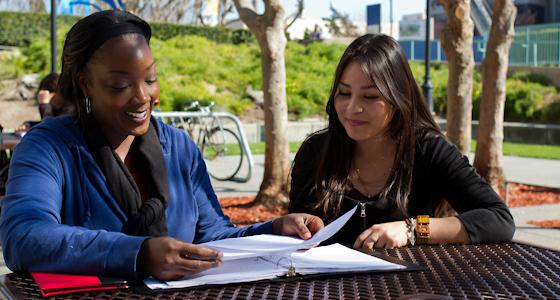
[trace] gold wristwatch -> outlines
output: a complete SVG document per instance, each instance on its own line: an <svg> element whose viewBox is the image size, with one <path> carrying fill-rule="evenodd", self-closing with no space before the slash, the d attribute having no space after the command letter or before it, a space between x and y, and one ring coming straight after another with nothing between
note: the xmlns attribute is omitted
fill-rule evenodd
<svg viewBox="0 0 560 300"><path fill-rule="evenodd" d="M417 223L416 229L417 233L417 238L416 242L419 244L428 244L428 241L430 237L430 226L429 228L430 219L429 215L418 215L416 219Z"/></svg>

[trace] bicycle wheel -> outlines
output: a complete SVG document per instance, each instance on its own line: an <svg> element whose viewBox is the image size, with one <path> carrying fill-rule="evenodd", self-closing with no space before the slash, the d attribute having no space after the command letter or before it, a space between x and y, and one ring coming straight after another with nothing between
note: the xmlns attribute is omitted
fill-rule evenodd
<svg viewBox="0 0 560 300"><path fill-rule="evenodd" d="M207 168L209 175L217 180L223 181L232 179L239 171L242 165L244 152L239 137L231 130L226 128L214 127L203 139L203 143L201 149Z"/></svg>

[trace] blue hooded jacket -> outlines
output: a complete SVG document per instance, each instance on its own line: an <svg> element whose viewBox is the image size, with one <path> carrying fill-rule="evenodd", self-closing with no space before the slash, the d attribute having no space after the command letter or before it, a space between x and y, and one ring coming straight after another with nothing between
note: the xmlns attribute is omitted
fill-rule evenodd
<svg viewBox="0 0 560 300"><path fill-rule="evenodd" d="M121 232L127 218L108 188L107 181L84 142L83 135L71 116L56 118L48 118L32 129L17 146L12 156L5 198L2 201L2 213L0 217L0 234L5 262L12 271L34 271L138 277L136 270L136 259L142 243L148 237L130 236ZM169 182L169 195L166 219L169 236L190 243L200 243L219 239L272 232L272 222L257 224L237 229L222 212L208 176L204 162L196 146L183 132L157 121L157 128L167 170Z"/></svg>

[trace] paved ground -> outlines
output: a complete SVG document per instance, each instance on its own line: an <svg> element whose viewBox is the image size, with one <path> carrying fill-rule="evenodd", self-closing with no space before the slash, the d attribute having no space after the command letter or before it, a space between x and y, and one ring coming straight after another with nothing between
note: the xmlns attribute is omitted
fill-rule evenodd
<svg viewBox="0 0 560 300"><path fill-rule="evenodd" d="M534 220L555 219L560 218L560 204L549 205L515 208L511 209L517 227L514 240L520 242L552 249L560 251L560 230L556 229L542 229L526 223L528 220ZM560 160L549 160L525 158L513 157L504 157L503 161L506 175L509 181L560 188ZM263 174L264 166L264 155L258 155L254 157L255 162L251 178L247 183L241 183L228 181L224 182L212 180L217 196L255 195L259 188ZM0 252L0 274L11 272L5 267L3 258ZM248 169L246 162L242 168L242 176L245 176ZM222 167L228 168L227 164Z"/></svg>

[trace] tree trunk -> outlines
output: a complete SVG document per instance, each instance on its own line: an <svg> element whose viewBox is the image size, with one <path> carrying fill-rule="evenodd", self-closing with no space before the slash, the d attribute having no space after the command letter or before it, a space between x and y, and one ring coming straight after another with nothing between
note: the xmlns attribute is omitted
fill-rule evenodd
<svg viewBox="0 0 560 300"><path fill-rule="evenodd" d="M290 168L289 147L287 136L287 127L288 119L286 93L286 80L284 54L287 41L284 32L284 10L280 0L264 0L265 12L260 16L253 10L254 6L247 1L235 0L235 4L242 20L256 37L261 51L261 63L263 82L265 120L265 164L263 180L256 200L265 205L286 205L288 201L289 185L288 177Z"/></svg>
<svg viewBox="0 0 560 300"><path fill-rule="evenodd" d="M474 26L470 16L470 0L450 0L441 2L448 16L447 25L442 34L442 46L447 57L449 73L447 92L447 135L451 142L455 144L464 155L468 154L470 149L471 135L472 105L472 78L474 69L473 42L473 34Z"/></svg>
<svg viewBox="0 0 560 300"><path fill-rule="evenodd" d="M511 0L495 0L490 34L485 57L482 67L482 78L483 82L480 109L478 136L474 165L480 175L486 179L497 192L506 183L502 165L503 126L507 70L509 49L514 37L514 22L516 14L516 8Z"/></svg>

